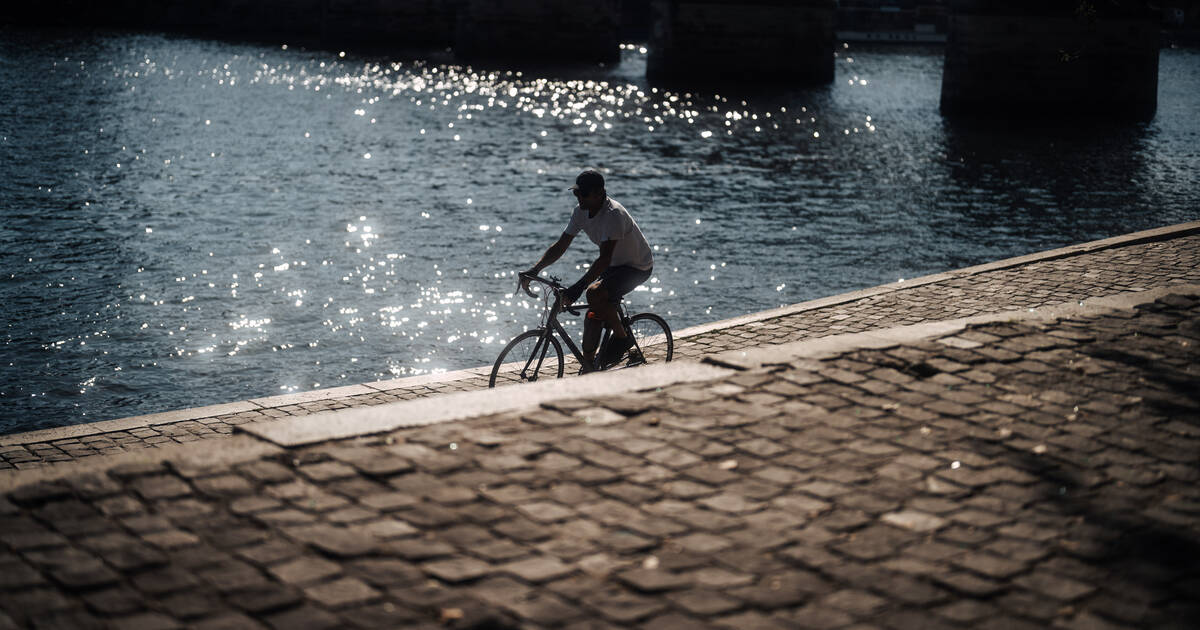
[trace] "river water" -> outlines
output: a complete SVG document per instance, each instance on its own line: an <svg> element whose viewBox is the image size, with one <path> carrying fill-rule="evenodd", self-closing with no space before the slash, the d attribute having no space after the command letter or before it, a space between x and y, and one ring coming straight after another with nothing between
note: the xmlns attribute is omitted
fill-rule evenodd
<svg viewBox="0 0 1200 630"><path fill-rule="evenodd" d="M659 312L678 328L860 288L1198 217L1200 52L1162 51L1158 116L1148 124L959 125L945 121L937 111L942 57L937 48L840 48L832 85L806 89L658 85L644 79L645 49L624 45L619 66L508 70L316 50L124 33L36 33L0 30L0 313L0 434L488 364L508 339L537 322L535 303L513 296L514 272L529 266L563 229L574 201L565 189L583 166L605 169L611 195L629 208L656 250L656 270L646 289L631 296L632 308ZM595 254L583 238L552 271L572 281Z"/></svg>

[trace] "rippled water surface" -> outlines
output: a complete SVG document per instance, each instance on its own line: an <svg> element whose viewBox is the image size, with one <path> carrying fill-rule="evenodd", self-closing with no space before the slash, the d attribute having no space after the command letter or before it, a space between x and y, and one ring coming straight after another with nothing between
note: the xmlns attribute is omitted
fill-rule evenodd
<svg viewBox="0 0 1200 630"><path fill-rule="evenodd" d="M658 85L644 80L645 49L627 46L620 66L577 69L466 68L414 60L146 35L38 34L0 31L0 309L0 433L33 429L488 364L511 336L536 323L534 303L513 297L514 271L529 266L565 226L573 200L564 189L585 165L607 170L610 194L629 208L656 250L655 276L631 302L666 316L675 328L1033 251L1194 219L1198 213L1200 53L1163 50L1158 116L1145 125L962 126L945 122L937 110L942 60L938 49L840 49L835 83L814 89ZM595 254L584 238L552 271L573 280Z"/></svg>

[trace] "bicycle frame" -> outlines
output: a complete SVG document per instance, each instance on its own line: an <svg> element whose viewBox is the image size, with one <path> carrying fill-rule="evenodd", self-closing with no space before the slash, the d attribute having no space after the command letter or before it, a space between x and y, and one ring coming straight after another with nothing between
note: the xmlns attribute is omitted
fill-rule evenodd
<svg viewBox="0 0 1200 630"><path fill-rule="evenodd" d="M556 332L578 362L582 365L584 364L584 358L581 349L575 345L568 331L562 326L557 317L561 310L556 306L551 308L551 313L548 319L548 324L545 328L547 332L547 335Z"/></svg>
<svg viewBox="0 0 1200 630"><path fill-rule="evenodd" d="M535 374L539 372L546 352L550 343L548 337L556 333L565 344L578 363L583 366L586 362L581 350L574 342L569 333L558 320L558 315L565 310L561 305L561 297L562 287L557 283L539 277L529 276L530 280L545 284L554 296L554 303L549 305L543 316L542 335L539 339L530 358L522 368L522 372L529 369L531 363L536 356ZM616 305L621 322L626 331L634 340L633 348L641 355L641 350L635 338L629 328L629 318L623 302ZM600 348L604 347L604 342L608 340L612 332L606 328L601 339ZM592 365L596 369L600 369L597 365Z"/></svg>

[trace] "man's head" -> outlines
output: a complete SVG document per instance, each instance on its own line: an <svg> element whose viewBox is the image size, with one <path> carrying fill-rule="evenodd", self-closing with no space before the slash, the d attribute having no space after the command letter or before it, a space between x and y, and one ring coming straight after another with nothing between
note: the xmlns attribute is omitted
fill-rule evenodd
<svg viewBox="0 0 1200 630"><path fill-rule="evenodd" d="M602 175L597 170L587 169L578 175L575 184L571 188L579 202L580 206L589 212L593 212L601 207L606 199L605 183Z"/></svg>

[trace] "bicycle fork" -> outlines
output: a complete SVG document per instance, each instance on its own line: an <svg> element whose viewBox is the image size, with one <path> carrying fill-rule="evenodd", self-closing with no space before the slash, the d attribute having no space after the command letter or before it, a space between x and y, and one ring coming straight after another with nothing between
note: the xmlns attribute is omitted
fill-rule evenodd
<svg viewBox="0 0 1200 630"><path fill-rule="evenodd" d="M547 351L550 345L550 338L551 333L549 329L545 329L544 334L540 336L531 355L523 367L521 373L521 379L532 382L537 380ZM530 364L536 360L536 363L533 368L532 375L529 374Z"/></svg>

